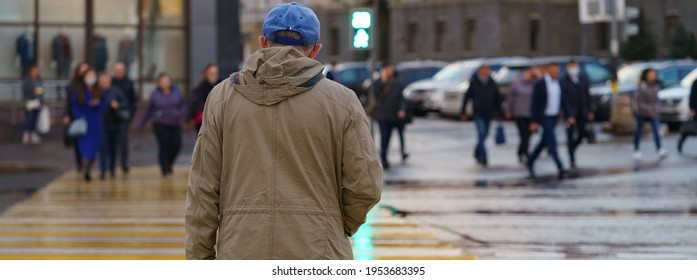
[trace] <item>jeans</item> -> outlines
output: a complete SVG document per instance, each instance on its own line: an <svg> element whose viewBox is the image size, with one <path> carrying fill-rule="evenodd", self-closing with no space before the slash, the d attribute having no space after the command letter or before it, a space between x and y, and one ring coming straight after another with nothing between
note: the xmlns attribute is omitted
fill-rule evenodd
<svg viewBox="0 0 697 280"><path fill-rule="evenodd" d="M662 147L659 131L660 126L660 122L659 118L645 117L639 115L635 115L637 126L634 137L634 143L635 151L639 151L640 145L640 140L643 133L644 124L648 122L651 126L651 130L654 137L655 145L657 150L660 150Z"/></svg>
<svg viewBox="0 0 697 280"><path fill-rule="evenodd" d="M543 150L543 149L547 148L548 152L553 159L559 171L563 171L563 166L559 157L557 149L557 141L555 133L555 128L558 120L558 116L546 116L541 124L543 131L542 139L537 146L532 154L528 157L528 165L532 166Z"/></svg>
<svg viewBox="0 0 697 280"><path fill-rule="evenodd" d="M37 109L33 110L25 110L25 124L24 131L30 133L32 133L36 132L36 128L38 119L38 114L39 116L40 109Z"/></svg>
<svg viewBox="0 0 697 280"><path fill-rule="evenodd" d="M101 174L105 174L107 170L111 172L112 176L115 172L117 152L119 149L123 127L124 126L118 126L113 128L105 128L104 133L102 137L100 149L100 166Z"/></svg>
<svg viewBox="0 0 697 280"><path fill-rule="evenodd" d="M529 151L529 143L531 135L530 126L531 121L530 118L518 117L514 119L518 129L520 138L520 143L518 149L517 155L520 157L528 155Z"/></svg>
<svg viewBox="0 0 697 280"><path fill-rule="evenodd" d="M172 125L154 124L153 126L158 145L158 158L163 176L172 173L172 167L181 148L181 127L178 125Z"/></svg>
<svg viewBox="0 0 697 280"><path fill-rule="evenodd" d="M582 117L575 117L576 124L567 128L567 142L569 155L572 166L575 166L575 154L577 149L581 143L584 138L588 138L588 134L586 128L587 123L586 118Z"/></svg>
<svg viewBox="0 0 697 280"><path fill-rule="evenodd" d="M476 144L474 155L477 160L481 162L485 162L488 161L486 148L485 143L486 139L488 136L490 128L491 120L486 119L481 117L475 116L474 119L477 131L478 139L477 146Z"/></svg>
<svg viewBox="0 0 697 280"><path fill-rule="evenodd" d="M397 121L383 120L378 121L380 132L380 155L383 165L388 164L387 157L388 151L391 138L393 130L399 126L399 124Z"/></svg>
<svg viewBox="0 0 697 280"><path fill-rule="evenodd" d="M397 126L397 130L399 138L400 144L400 149L401 155L404 157L406 155L405 138L405 127L406 125L404 121L400 121Z"/></svg>

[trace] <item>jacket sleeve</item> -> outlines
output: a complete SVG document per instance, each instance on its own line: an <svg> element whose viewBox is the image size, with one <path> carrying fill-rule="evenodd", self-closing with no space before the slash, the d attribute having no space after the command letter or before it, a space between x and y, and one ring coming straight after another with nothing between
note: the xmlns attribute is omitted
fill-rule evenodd
<svg viewBox="0 0 697 280"><path fill-rule="evenodd" d="M377 204L381 197L382 181L382 168L379 161L370 132L368 119L358 99L351 99L343 137L342 158L341 203L344 231L347 236L352 236L366 220L367 213Z"/></svg>
<svg viewBox="0 0 697 280"><path fill-rule="evenodd" d="M185 227L185 253L187 259L216 259L215 247L219 225L219 209L220 179L222 167L222 150L219 117L219 107L223 102L213 102L204 111L205 120L201 129L193 152L191 169L189 174L188 189L186 200Z"/></svg>
<svg viewBox="0 0 697 280"><path fill-rule="evenodd" d="M473 80L471 80L467 90L464 94L460 114L463 115L467 112L466 111L467 103L473 98L472 95L474 91L473 88L474 84Z"/></svg>
<svg viewBox="0 0 697 280"><path fill-rule="evenodd" d="M34 99L35 99L36 96L34 92L34 88L35 88L34 84L31 80L27 79L24 79L22 83L22 93L23 99L24 101L28 101Z"/></svg>
<svg viewBox="0 0 697 280"><path fill-rule="evenodd" d="M690 103L689 103L691 111L692 110L697 110L697 79L693 84L691 88L690 97Z"/></svg>
<svg viewBox="0 0 697 280"><path fill-rule="evenodd" d="M530 111L532 121L537 123L541 123L542 119L542 118L541 114L544 112L540 112L539 108L542 101L539 99L541 99L541 95L545 93L542 92L542 83L538 82L534 84L533 88L533 92L531 100L531 107L530 105L531 113Z"/></svg>
<svg viewBox="0 0 697 280"><path fill-rule="evenodd" d="M503 119L504 116L503 111L503 107L502 109L503 104L500 93L498 84L492 80L493 85L494 83L494 101L495 99L493 111L494 109L494 116L499 117L497 118Z"/></svg>
<svg viewBox="0 0 697 280"><path fill-rule="evenodd" d="M516 103L519 92L519 81L515 81L510 85L509 90L507 95L506 106L506 110L505 112L512 115L514 110L515 103Z"/></svg>

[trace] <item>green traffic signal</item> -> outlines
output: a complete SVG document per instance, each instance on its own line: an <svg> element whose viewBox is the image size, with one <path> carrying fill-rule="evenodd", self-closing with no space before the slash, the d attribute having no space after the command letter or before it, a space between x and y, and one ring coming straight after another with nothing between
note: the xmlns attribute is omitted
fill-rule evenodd
<svg viewBox="0 0 697 280"><path fill-rule="evenodd" d="M372 10L361 9L359 10L355 10L351 12L351 46L355 49L370 49L371 47L372 19Z"/></svg>

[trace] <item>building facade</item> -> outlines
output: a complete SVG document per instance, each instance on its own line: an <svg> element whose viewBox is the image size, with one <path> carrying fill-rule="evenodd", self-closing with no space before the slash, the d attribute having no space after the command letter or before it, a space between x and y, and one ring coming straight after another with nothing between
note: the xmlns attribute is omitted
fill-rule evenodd
<svg viewBox="0 0 697 280"><path fill-rule="evenodd" d="M519 55L530 56L573 55L588 55L607 58L611 56L610 49L611 32L609 23L583 24L579 22L578 0L433 0L429 1L411 0L382 0L381 5L387 12L381 12L381 17L386 20L380 23L382 29L376 34L381 48L379 58L397 62L409 60L432 59L453 61L466 58ZM349 11L356 6L370 7L372 1L334 1L314 6L323 25L322 34L324 50L319 59L325 61L333 60L342 61L365 59L365 54L351 50L349 43ZM689 16L697 12L697 0L627 0L627 5L642 8L650 21L651 32L659 46L661 56L667 56L670 35L677 24L683 23L689 31L697 33L697 18Z"/></svg>

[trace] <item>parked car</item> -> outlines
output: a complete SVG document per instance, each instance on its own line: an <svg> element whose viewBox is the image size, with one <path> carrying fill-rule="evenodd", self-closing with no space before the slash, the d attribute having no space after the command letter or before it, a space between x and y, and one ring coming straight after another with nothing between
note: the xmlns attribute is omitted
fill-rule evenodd
<svg viewBox="0 0 697 280"><path fill-rule="evenodd" d="M660 115L662 121L668 123L671 130L675 130L684 122L689 120L689 100L691 87L697 78L697 68L683 78L681 82L678 84L660 91L659 93L660 107Z"/></svg>
<svg viewBox="0 0 697 280"><path fill-rule="evenodd" d="M405 87L415 82L431 78L444 67L448 65L447 62L431 60L421 60L417 61L409 61L397 63L395 66L395 71L398 76L397 78L401 84L401 85ZM365 91L371 86L371 79L366 79L361 87ZM380 79L379 69L377 69L373 75L373 79Z"/></svg>
<svg viewBox="0 0 697 280"><path fill-rule="evenodd" d="M369 71L370 64L366 62L343 62L336 65L336 81L341 84L354 91L363 104L366 105L368 99L366 93L362 89L363 82L369 78L370 69ZM324 71L325 76L330 67L329 65L326 65Z"/></svg>
<svg viewBox="0 0 697 280"><path fill-rule="evenodd" d="M469 86L469 81L477 71L479 67L486 63L492 68L492 77L496 77L496 73L508 64L514 64L525 63L529 59L524 57L496 57L494 58L481 58L465 60L452 63L445 67L431 79L415 83L405 89L405 97L409 103L419 112L439 112L443 115L448 116L455 116L459 115L464 94Z"/></svg>
<svg viewBox="0 0 697 280"><path fill-rule="evenodd" d="M697 67L697 62L689 60L670 60L668 61L661 61L634 63L622 66L618 71L617 75L618 81L618 94L633 96L638 87L641 74L646 68L655 68L658 72L659 79L662 81L662 88L670 88L677 85L693 70ZM591 87L591 93L595 104L599 109L598 114L602 121L609 119L613 95L612 89L610 85Z"/></svg>

